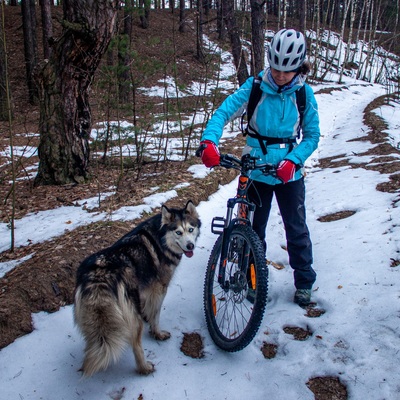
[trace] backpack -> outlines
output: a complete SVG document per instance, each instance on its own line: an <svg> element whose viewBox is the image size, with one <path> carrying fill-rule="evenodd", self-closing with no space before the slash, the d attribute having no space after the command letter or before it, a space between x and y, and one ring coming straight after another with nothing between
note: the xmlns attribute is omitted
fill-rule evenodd
<svg viewBox="0 0 400 400"><path fill-rule="evenodd" d="M257 105L262 95L262 91L260 87L261 83L261 79L258 77L254 77L253 84L248 103L247 110L242 116L242 132L244 136L248 135L259 140L261 149L264 155L267 154L267 146L271 144L279 144L288 143L292 146L300 136L301 126L302 126L304 113L306 106L306 91L304 85L295 92L296 98L296 103L300 118L299 129L297 138L276 138L264 136L261 135L250 126L250 121ZM247 125L244 129L244 117L247 116Z"/></svg>

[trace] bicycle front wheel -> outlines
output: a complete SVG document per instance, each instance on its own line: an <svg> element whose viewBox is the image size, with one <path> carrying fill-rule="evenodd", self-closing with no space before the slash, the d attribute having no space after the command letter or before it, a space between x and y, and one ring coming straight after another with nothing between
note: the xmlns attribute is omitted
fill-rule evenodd
<svg viewBox="0 0 400 400"><path fill-rule="evenodd" d="M226 351L233 352L241 350L247 346L253 339L261 325L267 301L268 273L263 245L257 234L247 225L236 225L232 230L229 237L225 273L223 278L218 279L222 245L222 234L217 240L212 250L207 267L204 285L203 299L206 322L211 337L217 346Z"/></svg>

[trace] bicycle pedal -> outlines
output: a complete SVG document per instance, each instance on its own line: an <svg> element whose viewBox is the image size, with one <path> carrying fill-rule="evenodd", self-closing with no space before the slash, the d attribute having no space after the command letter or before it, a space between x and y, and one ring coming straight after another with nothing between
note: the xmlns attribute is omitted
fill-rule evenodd
<svg viewBox="0 0 400 400"><path fill-rule="evenodd" d="M214 217L212 221L211 228L211 232L215 234L222 234L225 226L225 218L223 217Z"/></svg>

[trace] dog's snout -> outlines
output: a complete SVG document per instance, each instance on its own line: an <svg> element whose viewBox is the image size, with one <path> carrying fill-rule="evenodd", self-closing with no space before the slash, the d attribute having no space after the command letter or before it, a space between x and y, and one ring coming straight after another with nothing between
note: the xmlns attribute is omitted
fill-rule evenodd
<svg viewBox="0 0 400 400"><path fill-rule="evenodd" d="M189 251L190 249L190 251L194 249L194 244L190 242L186 244L186 246Z"/></svg>

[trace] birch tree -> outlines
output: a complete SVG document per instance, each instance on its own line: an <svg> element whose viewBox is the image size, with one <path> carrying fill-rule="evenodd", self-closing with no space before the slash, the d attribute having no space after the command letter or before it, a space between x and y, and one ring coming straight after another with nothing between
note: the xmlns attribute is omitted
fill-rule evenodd
<svg viewBox="0 0 400 400"><path fill-rule="evenodd" d="M350 0L351 5L350 20L350 27L347 44L345 52L344 58L341 69L339 79L339 83L342 83L343 74L346 67L347 67L349 56L351 46L353 30L353 27L355 19L355 14L357 6L357 0Z"/></svg>
<svg viewBox="0 0 400 400"><path fill-rule="evenodd" d="M288 2L287 0L283 0L282 6L283 10L282 9L283 19L283 28L287 27L287 18L288 6Z"/></svg>
<svg viewBox="0 0 400 400"><path fill-rule="evenodd" d="M363 59L362 59L366 45L366 36L368 28L369 18L371 7L371 0L367 0L366 3L366 11L364 29L362 43L362 47L359 53L360 53L359 62L359 68L357 74L357 80L361 76L363 68Z"/></svg>

